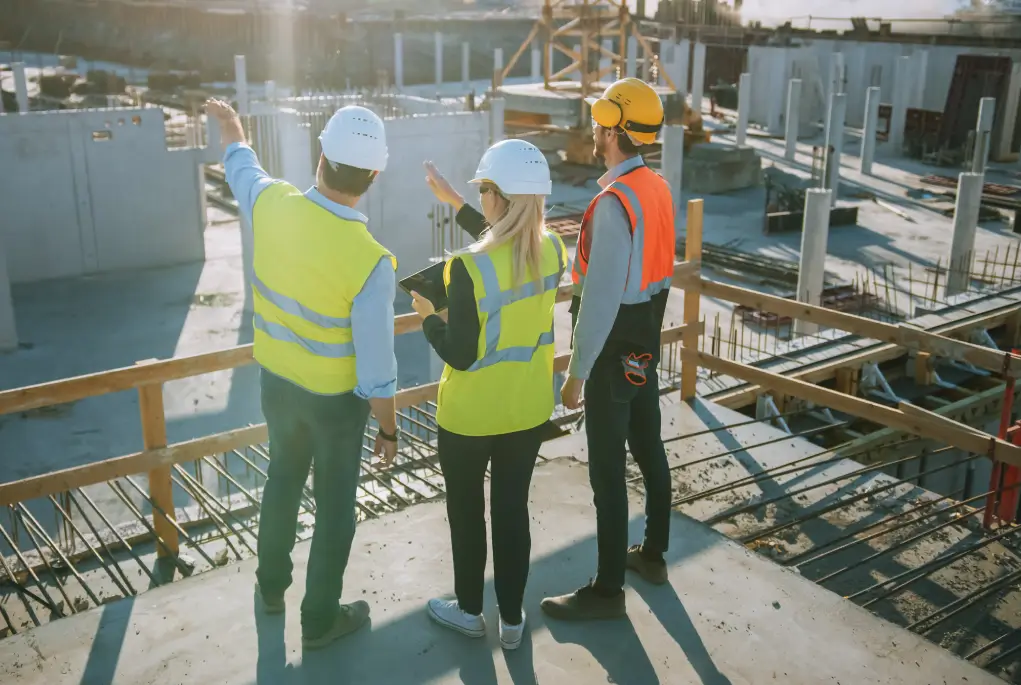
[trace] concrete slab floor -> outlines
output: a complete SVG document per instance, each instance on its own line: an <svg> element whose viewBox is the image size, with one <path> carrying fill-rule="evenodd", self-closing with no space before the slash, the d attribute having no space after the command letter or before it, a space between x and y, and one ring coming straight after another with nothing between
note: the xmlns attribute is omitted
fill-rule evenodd
<svg viewBox="0 0 1021 685"><path fill-rule="evenodd" d="M529 633L520 651L500 654L490 576L485 613L492 627L484 640L473 641L430 624L422 608L427 598L451 592L448 531L442 503L427 504L362 525L347 573L347 599L366 598L373 606L373 626L317 654L301 652L298 606L309 545L303 543L294 550L297 576L286 617L266 617L254 609L252 591L254 560L152 590L132 600L123 600L0 642L0 662L5 683L56 685L60 683L320 683L583 683L740 685L769 683L922 684L1003 682L912 634L888 624L791 572L776 566L684 516L674 515L669 555L672 584L657 589L631 577L628 619L579 626L546 620L536 606L543 595L573 590L591 574L595 557L595 520L585 466L561 458L537 469L532 488L533 560L526 599ZM641 500L632 494L632 537L637 540L641 529Z"/></svg>

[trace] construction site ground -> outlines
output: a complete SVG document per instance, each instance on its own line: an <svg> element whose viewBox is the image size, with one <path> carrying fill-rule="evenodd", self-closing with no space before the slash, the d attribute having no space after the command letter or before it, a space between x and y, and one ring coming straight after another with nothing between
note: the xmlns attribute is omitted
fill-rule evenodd
<svg viewBox="0 0 1021 685"><path fill-rule="evenodd" d="M373 608L371 627L321 652L302 652L298 609L309 545L303 542L295 548L296 576L286 616L265 616L256 608L253 596L254 560L202 574L0 641L0 666L5 683L56 685L60 683L273 683L581 683L742 685L767 683L924 684L993 683L1002 682L921 638L884 621L741 546L681 513L673 515L669 560L671 584L657 588L633 578L627 591L628 619L590 624L569 624L545 620L537 605L542 596L573 590L594 572L595 518L585 465L565 456L538 467L532 484L532 569L525 603L529 629L520 651L502 654L496 634L497 617L490 574L487 585L485 614L491 627L486 639L474 641L432 625L423 610L426 599L452 591L449 536L443 503L428 503L361 525L346 576L345 599L367 599ZM639 541L642 529L641 496L631 496L632 538ZM581 435L546 444L556 452L580 452Z"/></svg>

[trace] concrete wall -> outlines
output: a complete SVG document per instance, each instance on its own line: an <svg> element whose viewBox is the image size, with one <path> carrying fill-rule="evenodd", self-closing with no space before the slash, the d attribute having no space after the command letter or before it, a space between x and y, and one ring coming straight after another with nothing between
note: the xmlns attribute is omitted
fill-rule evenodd
<svg viewBox="0 0 1021 685"><path fill-rule="evenodd" d="M881 87L883 103L892 103L894 67L897 57L912 56L912 72L909 85L912 92L909 102L914 106L916 94L920 94L920 106L925 109L940 111L944 109L957 57L964 54L1001 55L1021 62L1021 49L989 49L977 47L942 45L911 45L892 43L827 40L804 40L800 46L783 47L753 46L749 48L748 61L753 80L751 121L763 126L769 125L769 116L783 98L777 98L774 81L781 78L785 84L789 78L799 77L803 79L802 120L820 121L825 117L824 98L828 96L827 80L837 53L842 53L845 67L843 89L847 94L846 125L861 128L864 123L865 97L866 89L871 86ZM921 59L919 53L927 52L924 84L918 84Z"/></svg>
<svg viewBox="0 0 1021 685"><path fill-rule="evenodd" d="M4 209L0 232L6 251L11 283L21 283L123 270L156 267L204 259L204 184L199 164L217 158L216 151L207 148L167 151L162 109L150 108L8 114L0 116L0 206Z"/></svg>
<svg viewBox="0 0 1021 685"><path fill-rule="evenodd" d="M490 111L481 111L387 118L383 112L388 141L389 157L387 167L363 198L358 207L369 219L369 230L397 256L399 263L398 276L403 277L428 266L435 256L431 214L437 202L424 181L423 161L432 161L465 197L477 205L477 191L467 185L491 139ZM311 118L289 109L256 116L258 130L264 132L252 141L266 171L304 189L315 183L315 166L319 153L318 134L326 118L325 114Z"/></svg>

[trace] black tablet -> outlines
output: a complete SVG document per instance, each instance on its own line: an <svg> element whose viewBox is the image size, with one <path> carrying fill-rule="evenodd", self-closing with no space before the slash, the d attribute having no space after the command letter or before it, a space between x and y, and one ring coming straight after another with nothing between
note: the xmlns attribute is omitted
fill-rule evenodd
<svg viewBox="0 0 1021 685"><path fill-rule="evenodd" d="M447 308L448 304L445 286L443 280L443 274L446 262L439 262L398 282L400 287L408 293L416 292L430 301L438 312Z"/></svg>

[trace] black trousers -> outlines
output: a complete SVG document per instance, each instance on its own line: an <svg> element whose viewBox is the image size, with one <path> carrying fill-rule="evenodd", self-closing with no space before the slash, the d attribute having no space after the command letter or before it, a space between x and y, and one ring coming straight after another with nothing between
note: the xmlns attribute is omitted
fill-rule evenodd
<svg viewBox="0 0 1021 685"><path fill-rule="evenodd" d="M601 591L614 592L621 590L625 580L628 539L628 507L626 477L627 446L631 452L643 476L646 494L646 526L643 545L649 552L665 552L668 547L671 506L671 476L661 435L661 418L657 372L652 365L646 370L647 382L642 386L635 386L626 381L620 361L599 359L584 387L589 471L597 516L598 566L596 585Z"/></svg>
<svg viewBox="0 0 1021 685"><path fill-rule="evenodd" d="M451 534L456 596L462 610L472 614L482 614L487 547L484 482L487 467L491 462L490 513L492 523L495 588L501 616L507 623L520 624L522 602L528 574L531 541L528 502L529 487L542 439L541 427L508 434L481 437L460 435L445 430L441 427L438 432L438 454L447 489L446 503Z"/></svg>
<svg viewBox="0 0 1021 685"><path fill-rule="evenodd" d="M300 500L314 460L315 469L313 492L316 508L315 525L306 575L306 591L301 607L302 631L308 636L317 636L329 629L339 608L344 576L355 532L355 501L361 466L363 435L370 410L368 402L351 393L335 396L318 396L264 370L261 377L263 412L268 424L270 460L259 520L257 578L262 592L268 596L281 595L291 583L293 566L290 557L295 542Z"/></svg>

